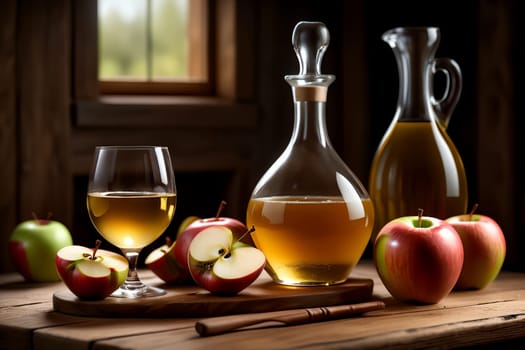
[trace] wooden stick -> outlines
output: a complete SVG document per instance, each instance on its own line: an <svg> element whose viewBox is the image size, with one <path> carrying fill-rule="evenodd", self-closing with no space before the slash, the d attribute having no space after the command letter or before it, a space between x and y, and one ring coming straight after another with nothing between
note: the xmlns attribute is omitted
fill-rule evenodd
<svg viewBox="0 0 525 350"><path fill-rule="evenodd" d="M195 328L198 334L202 336L216 335L267 322L274 322L279 323L285 326L309 323L345 317L352 315L362 314L366 312L383 309L386 305L381 301L373 301L362 303L312 308L291 310L278 311L261 313L235 315L209 318L196 321Z"/></svg>

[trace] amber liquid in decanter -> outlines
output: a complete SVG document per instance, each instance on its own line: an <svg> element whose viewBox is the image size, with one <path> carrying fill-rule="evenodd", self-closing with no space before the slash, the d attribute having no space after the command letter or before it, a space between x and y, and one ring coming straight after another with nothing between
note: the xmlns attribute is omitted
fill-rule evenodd
<svg viewBox="0 0 525 350"><path fill-rule="evenodd" d="M300 74L285 76L286 81L291 85L294 99L294 128L288 145L281 155L260 179L253 192L247 210L247 225L256 227L252 237L257 247L263 251L267 260L266 269L275 282L287 285L306 285L313 286L330 285L344 282L360 259L370 238L374 221L373 206L366 190L361 183L337 154L330 143L325 123L325 106L328 87L336 77L320 73L320 64L324 51L328 45L329 35L325 26L318 22L299 22L295 28L292 39L300 64Z"/></svg>

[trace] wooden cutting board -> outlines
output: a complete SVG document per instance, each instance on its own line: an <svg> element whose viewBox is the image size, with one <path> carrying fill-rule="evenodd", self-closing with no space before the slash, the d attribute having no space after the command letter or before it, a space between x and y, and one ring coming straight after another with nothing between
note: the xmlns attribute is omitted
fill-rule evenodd
<svg viewBox="0 0 525 350"><path fill-rule="evenodd" d="M168 291L166 295L155 297L136 299L126 299L110 297L100 301L82 301L65 288L53 294L53 306L55 311L81 316L107 317L210 317L223 315L272 311L299 308L326 306L354 303L372 299L373 281L369 279L350 278L345 283L333 286L307 287L291 287L279 285L273 282L268 275L263 274L257 281L236 296L215 296L197 286L176 286L160 285Z"/></svg>

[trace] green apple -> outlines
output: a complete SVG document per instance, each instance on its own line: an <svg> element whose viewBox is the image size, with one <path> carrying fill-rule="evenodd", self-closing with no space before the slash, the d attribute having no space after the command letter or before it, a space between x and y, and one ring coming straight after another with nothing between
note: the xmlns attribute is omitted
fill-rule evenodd
<svg viewBox="0 0 525 350"><path fill-rule="evenodd" d="M59 221L49 220L35 219L25 221L18 224L15 228L8 243L8 249L11 260L14 266L17 270L27 281L36 282L48 282L60 280L55 267L55 257L57 252L62 248L73 244L72 237L67 227Z"/></svg>

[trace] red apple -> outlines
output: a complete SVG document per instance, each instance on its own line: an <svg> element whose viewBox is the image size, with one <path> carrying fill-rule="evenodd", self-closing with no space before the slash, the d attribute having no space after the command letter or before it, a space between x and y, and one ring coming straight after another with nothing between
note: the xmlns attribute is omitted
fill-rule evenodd
<svg viewBox="0 0 525 350"><path fill-rule="evenodd" d="M265 256L259 249L248 245L240 241L236 241L231 230L222 226L213 226L200 231L194 238L189 247L189 266L190 272L193 278L198 285L212 293L218 295L235 295L247 287L256 280L263 270L265 265Z"/></svg>
<svg viewBox="0 0 525 350"><path fill-rule="evenodd" d="M29 220L19 223L15 228L8 243L8 251L12 262L17 271L28 281L35 282L48 282L60 280L55 267L55 256L58 250L73 243L72 237L67 227L60 222L52 220L39 219L35 217L35 220Z"/></svg>
<svg viewBox="0 0 525 350"><path fill-rule="evenodd" d="M188 216L182 221L178 228L176 237L178 238L183 231L192 223L202 218L195 216Z"/></svg>
<svg viewBox="0 0 525 350"><path fill-rule="evenodd" d="M235 218L225 217L220 217L220 214L226 203L222 201L215 217L194 220L178 235L174 253L177 260L181 266L188 268L188 249L191 242L197 234L208 227L219 226L229 228L232 232L235 238L239 237L243 237L243 242L253 246L250 235L244 235L248 229L245 224Z"/></svg>
<svg viewBox="0 0 525 350"><path fill-rule="evenodd" d="M501 228L496 221L486 215L474 214L477 204L470 214L458 215L447 219L447 222L455 228L459 235L462 241L464 250L464 261L462 271L455 287L457 289L480 289L484 288L492 282L498 275L503 265L506 253L506 244L505 237Z"/></svg>
<svg viewBox="0 0 525 350"><path fill-rule="evenodd" d="M55 261L57 270L60 277L73 294L81 299L92 300L101 300L107 297L125 282L128 274L129 263L125 257L116 253L110 251L98 249L101 241L97 241L97 247L93 249L81 246L75 245L68 246L61 249L57 252Z"/></svg>
<svg viewBox="0 0 525 350"><path fill-rule="evenodd" d="M176 242L171 243L170 239L166 237L166 244L154 250L146 257L145 262L146 266L154 272L160 279L169 284L185 284L193 281L188 269L180 265L175 256L175 248Z"/></svg>
<svg viewBox="0 0 525 350"><path fill-rule="evenodd" d="M393 297L401 301L429 304L437 303L443 298L448 295L453 288L461 272L464 256L461 239L453 227L445 221L432 217L422 216L422 210L419 216L400 217L389 222L379 232L374 243L373 252L374 262L379 275L385 286Z"/></svg>

